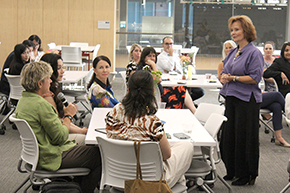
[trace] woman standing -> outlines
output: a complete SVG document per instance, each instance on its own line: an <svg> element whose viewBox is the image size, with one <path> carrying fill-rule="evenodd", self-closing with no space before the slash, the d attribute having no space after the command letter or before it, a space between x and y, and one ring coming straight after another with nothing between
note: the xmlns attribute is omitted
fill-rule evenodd
<svg viewBox="0 0 290 193"><path fill-rule="evenodd" d="M290 92L289 77L290 79L290 42L285 42L282 47L281 52L280 58L276 58L273 62L273 64L266 70L265 71L263 75L264 78L268 78L273 77L278 85L279 91L285 98L286 94Z"/></svg>
<svg viewBox="0 0 290 193"><path fill-rule="evenodd" d="M108 57L102 55L97 57L96 57L93 62L93 67L94 73L88 85L89 92L88 96L93 108L98 107L113 107L119 102L115 97L108 78L110 73L111 65L111 63Z"/></svg>
<svg viewBox="0 0 290 193"><path fill-rule="evenodd" d="M131 47L129 55L129 59L130 61L126 68L126 82L128 82L129 77L132 73L136 71L137 67L138 62L139 64L142 48L139 44L133 44Z"/></svg>
<svg viewBox="0 0 290 193"><path fill-rule="evenodd" d="M226 166L227 174L224 178L226 180L232 180L235 176L237 180L233 181L231 185L253 185L258 174L259 158L259 116L260 104L262 101L261 89L257 86L261 79L263 70L263 57L260 51L252 43L256 38L256 30L250 18L246 16L242 15L240 16L234 16L229 19L228 24L231 35L234 41L238 44L237 48L231 50L224 61L224 67L222 73L221 81L224 85L220 93L226 100L226 107L225 114L228 119L222 131L221 144L220 142L222 159Z"/></svg>

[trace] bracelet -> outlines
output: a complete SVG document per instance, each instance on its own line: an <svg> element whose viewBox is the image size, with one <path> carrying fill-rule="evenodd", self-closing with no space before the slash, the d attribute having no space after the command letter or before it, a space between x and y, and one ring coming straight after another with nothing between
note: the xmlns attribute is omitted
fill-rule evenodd
<svg viewBox="0 0 290 193"><path fill-rule="evenodd" d="M70 115L65 115L63 119L65 118L69 118L70 120L71 122L73 117Z"/></svg>
<svg viewBox="0 0 290 193"><path fill-rule="evenodd" d="M239 76L234 76L233 82L234 81L235 82L239 81Z"/></svg>

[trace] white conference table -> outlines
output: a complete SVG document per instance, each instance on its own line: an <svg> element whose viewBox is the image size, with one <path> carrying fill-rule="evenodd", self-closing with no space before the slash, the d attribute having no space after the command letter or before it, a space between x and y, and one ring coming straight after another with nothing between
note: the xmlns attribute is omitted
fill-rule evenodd
<svg viewBox="0 0 290 193"><path fill-rule="evenodd" d="M76 83L84 78L88 75L89 71L65 71L63 78L64 79L60 82L63 83L69 84L73 83Z"/></svg>
<svg viewBox="0 0 290 193"><path fill-rule="evenodd" d="M183 48L179 51L181 51L181 54L189 54L194 52L196 50L194 50L190 48ZM154 48L156 52L156 53L160 54L163 49L164 48L162 48L156 47L158 48Z"/></svg>
<svg viewBox="0 0 290 193"><path fill-rule="evenodd" d="M171 134L171 139L168 139L169 143L173 143L181 140L174 137L172 133L185 133L191 137L190 139L185 139L192 142L194 146L216 146L216 142L212 137L205 129L191 112L187 109L159 109L156 115L162 120L166 122L164 125L165 132ZM85 140L85 144L90 145L97 144L96 136L106 137L106 134L101 133L94 130L97 129L101 129L101 131L105 131L105 127L106 125L104 119L106 115L112 108L94 108L86 136ZM188 127L192 129L191 133L187 133L188 131Z"/></svg>
<svg viewBox="0 0 290 193"><path fill-rule="evenodd" d="M215 75L211 75L211 77L210 79L206 79L206 75L199 74L197 75L192 75L192 80L182 80L182 76L178 74L174 75L167 74L163 74L162 76L162 80L161 85L164 87L168 87L179 86L183 85L188 87L192 87L211 88L222 88L222 85Z"/></svg>
<svg viewBox="0 0 290 193"><path fill-rule="evenodd" d="M80 47L82 52L93 52L95 48L95 46L78 46L76 47ZM61 51L61 47L67 46L71 46L69 45L56 45L55 49L54 47L53 49Z"/></svg>

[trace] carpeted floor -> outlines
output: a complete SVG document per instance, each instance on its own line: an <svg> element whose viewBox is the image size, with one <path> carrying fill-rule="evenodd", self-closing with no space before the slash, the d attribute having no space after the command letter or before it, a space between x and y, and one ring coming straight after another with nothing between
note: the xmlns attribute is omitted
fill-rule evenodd
<svg viewBox="0 0 290 193"><path fill-rule="evenodd" d="M259 192L268 193L273 193L280 192L287 183L288 183L289 175L287 171L287 166L290 155L290 148L286 148L278 146L270 142L271 134L265 134L262 128L260 130L260 156L259 175L254 186L244 186L240 187L232 186L233 193L261 193ZM13 130L8 122L4 122L7 127L5 135L0 135L0 192L7 193L13 192L18 185L23 181L27 174L22 174L17 171L17 165L20 154L21 146L18 130ZM213 103L218 104L217 98L218 96L218 89L205 89L205 96L195 102L198 104L202 102ZM121 78L117 77L112 83L113 89L118 99L121 99L124 92L121 89L123 84ZM222 193L227 191L224 185L218 180L215 184L213 190L218 193ZM290 143L290 130L284 122L283 137ZM225 176L225 169L222 162L217 165L218 174L221 176ZM85 120L85 126L88 126L90 119L90 115L88 115ZM29 191L34 193L39 192L29 189ZM198 190L194 190L194 192L198 192ZM1 121L3 116L0 116Z"/></svg>

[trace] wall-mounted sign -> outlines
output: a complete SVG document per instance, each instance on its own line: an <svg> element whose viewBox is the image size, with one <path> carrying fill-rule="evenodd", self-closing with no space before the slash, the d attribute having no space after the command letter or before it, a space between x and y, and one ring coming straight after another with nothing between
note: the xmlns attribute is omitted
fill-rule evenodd
<svg viewBox="0 0 290 193"><path fill-rule="evenodd" d="M110 21L98 21L98 29L110 29Z"/></svg>

